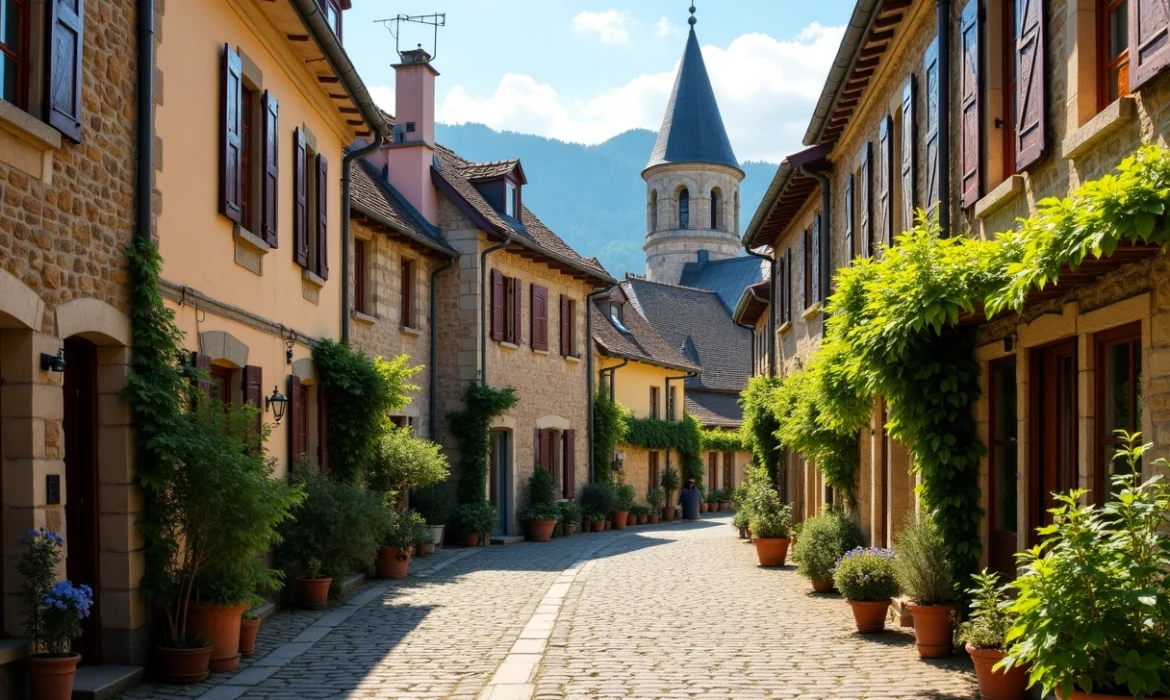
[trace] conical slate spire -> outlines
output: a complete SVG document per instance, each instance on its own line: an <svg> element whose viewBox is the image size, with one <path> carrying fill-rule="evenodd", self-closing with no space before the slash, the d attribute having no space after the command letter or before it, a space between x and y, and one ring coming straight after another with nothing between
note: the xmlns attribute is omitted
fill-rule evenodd
<svg viewBox="0 0 1170 700"><path fill-rule="evenodd" d="M668 163L710 163L740 168L725 129L692 23L682 60L658 137L647 167Z"/></svg>

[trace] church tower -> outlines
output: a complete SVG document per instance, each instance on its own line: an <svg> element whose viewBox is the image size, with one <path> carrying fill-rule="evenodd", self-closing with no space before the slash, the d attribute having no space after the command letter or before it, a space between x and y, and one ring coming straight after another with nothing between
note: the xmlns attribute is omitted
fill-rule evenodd
<svg viewBox="0 0 1170 700"><path fill-rule="evenodd" d="M646 275L650 280L675 284L680 282L685 264L699 261L700 251L706 251L706 260L712 261L736 257L740 248L739 219L739 185L744 177L727 136L695 32L695 9L692 4L688 39L657 141L646 167L641 174L647 185Z"/></svg>

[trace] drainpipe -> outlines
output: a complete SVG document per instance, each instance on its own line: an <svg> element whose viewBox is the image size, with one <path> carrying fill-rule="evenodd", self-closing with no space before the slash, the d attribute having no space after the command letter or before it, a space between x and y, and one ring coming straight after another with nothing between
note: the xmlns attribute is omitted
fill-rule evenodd
<svg viewBox="0 0 1170 700"><path fill-rule="evenodd" d="M487 294L487 278L486 259L489 254L506 247L513 241L512 233L505 233L505 239L498 244L484 249L480 255L480 294L481 316L480 321L481 385L487 386L487 305L488 301Z"/></svg>
<svg viewBox="0 0 1170 700"><path fill-rule="evenodd" d="M342 166L341 196L342 200L341 225L342 249L341 263L342 267L341 296L341 342L348 342L350 333L350 304L351 206L350 196L351 184L351 169L353 162L373 153L381 147L384 141L381 131L374 129L373 134L373 141L366 146L352 150L343 157Z"/></svg>
<svg viewBox="0 0 1170 700"><path fill-rule="evenodd" d="M152 114L153 110L154 34L154 0L138 0L136 9L137 57L136 80L136 148L137 154L135 189L135 236L147 242L151 241L152 221L153 128Z"/></svg>
<svg viewBox="0 0 1170 700"><path fill-rule="evenodd" d="M670 388L670 382L673 380L684 380L698 375L696 372L689 372L683 375L673 376L674 377L669 376L665 378L666 400L667 404L669 404ZM666 418L667 422L673 422L672 414L668 409Z"/></svg>
<svg viewBox="0 0 1170 700"><path fill-rule="evenodd" d="M950 0L937 0L938 45L939 95L938 127L941 141L938 152L939 190L938 220L943 238L948 236L951 210L950 189L950 157L949 144L950 140L951 80L950 72L951 14Z"/></svg>
<svg viewBox="0 0 1170 700"><path fill-rule="evenodd" d="M436 401L437 387L437 358L438 330L437 326L438 316L437 291L436 282L439 274L453 267L457 262L458 258L453 256L443 265L433 270L430 275L430 332L429 385L429 437L432 442L437 441L437 405Z"/></svg>
<svg viewBox="0 0 1170 700"><path fill-rule="evenodd" d="M822 172L809 169L803 165L798 168L802 174L812 178L820 184L822 197L822 219L819 233L820 263L825 274L821 275L820 284L820 296L822 303L827 302L831 289L831 281L829 272L832 268L830 251L831 201L831 188L829 178Z"/></svg>
<svg viewBox="0 0 1170 700"><path fill-rule="evenodd" d="M610 398L613 399L615 390L615 384L616 370L625 366L629 363L629 359L627 358L620 363L611 367L603 368L600 373L609 373L610 381L609 379Z"/></svg>
<svg viewBox="0 0 1170 700"><path fill-rule="evenodd" d="M609 292L609 288L592 290L586 297L586 317L587 325L586 332L587 342L586 346L587 390L587 445L589 461L589 483L594 483L594 448L595 444L593 403L595 394L594 381L594 348L592 315L594 299Z"/></svg>
<svg viewBox="0 0 1170 700"><path fill-rule="evenodd" d="M768 343L768 377L776 377L776 325L775 321L777 310L776 267L777 261L774 255L765 255L745 246L745 251L750 255L768 261L770 266L770 289L768 329L769 336Z"/></svg>

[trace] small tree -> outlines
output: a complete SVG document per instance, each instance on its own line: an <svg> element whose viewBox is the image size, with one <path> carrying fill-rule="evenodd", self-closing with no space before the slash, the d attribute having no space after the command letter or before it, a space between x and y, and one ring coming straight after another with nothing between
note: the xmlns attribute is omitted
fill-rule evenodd
<svg viewBox="0 0 1170 700"><path fill-rule="evenodd" d="M555 502L555 486L551 474L546 470L538 467L528 479L528 506L523 516L525 520L557 520L561 512Z"/></svg>
<svg viewBox="0 0 1170 700"><path fill-rule="evenodd" d="M366 476L368 488L393 494L395 511L402 514L405 510L407 493L411 490L445 481L449 475L448 463L438 444L414 436L411 427L391 427L382 436L375 448L374 456L369 465Z"/></svg>
<svg viewBox="0 0 1170 700"><path fill-rule="evenodd" d="M669 505L672 501L672 494L680 488L680 478L678 472L671 467L667 467L660 477L660 485L665 493L665 502Z"/></svg>

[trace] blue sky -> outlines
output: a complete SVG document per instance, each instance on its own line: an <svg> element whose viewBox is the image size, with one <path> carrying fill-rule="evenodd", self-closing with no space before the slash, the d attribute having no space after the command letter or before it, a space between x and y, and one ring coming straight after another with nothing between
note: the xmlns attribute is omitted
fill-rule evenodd
<svg viewBox="0 0 1170 700"><path fill-rule="evenodd" d="M377 0L355 0L353 9L346 13L345 44L365 81L382 105L393 111L394 38L377 20L395 15L446 12L448 25L439 29L436 65L438 71L437 119L450 123L473 121L504 129L593 144L633 127L658 128L686 35L687 3L674 0L630 0L626 2L566 2L559 0L413 0L390 3ZM741 160L776 160L800 147L800 139L851 10L853 0L700 0L697 4L697 31L730 137ZM401 48L433 45L432 28L408 25L403 32Z"/></svg>

